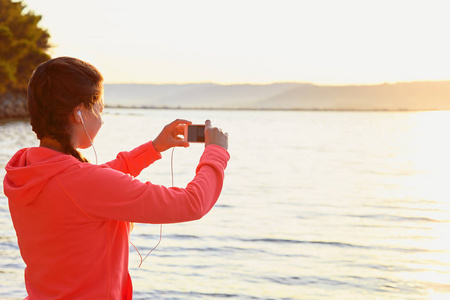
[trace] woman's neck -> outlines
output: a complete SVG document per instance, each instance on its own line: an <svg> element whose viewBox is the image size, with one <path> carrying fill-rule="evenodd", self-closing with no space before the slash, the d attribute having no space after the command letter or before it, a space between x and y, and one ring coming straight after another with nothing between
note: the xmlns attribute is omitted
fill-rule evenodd
<svg viewBox="0 0 450 300"><path fill-rule="evenodd" d="M60 152L64 152L63 149L62 145L57 141L53 139L45 137L40 140L40 147L44 147L47 148Z"/></svg>

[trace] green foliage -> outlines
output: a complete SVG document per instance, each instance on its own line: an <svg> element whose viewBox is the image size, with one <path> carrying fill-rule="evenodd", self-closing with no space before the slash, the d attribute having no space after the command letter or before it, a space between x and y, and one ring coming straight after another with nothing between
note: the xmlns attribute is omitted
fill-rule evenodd
<svg viewBox="0 0 450 300"><path fill-rule="evenodd" d="M17 94L26 94L27 84L32 72L37 65L51 58L46 52L50 47L48 40L50 36L47 31L38 27L41 16L37 16L32 12L23 12L26 7L22 2L13 2L10 0L0 0L0 95L8 91Z"/></svg>

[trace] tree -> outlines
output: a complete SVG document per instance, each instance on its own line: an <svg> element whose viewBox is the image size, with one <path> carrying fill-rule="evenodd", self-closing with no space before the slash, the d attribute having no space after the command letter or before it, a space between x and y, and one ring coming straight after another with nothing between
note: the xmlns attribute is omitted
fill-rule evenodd
<svg viewBox="0 0 450 300"><path fill-rule="evenodd" d="M27 84L32 72L37 65L51 58L46 52L50 47L49 40L50 36L47 31L38 27L41 17L31 12L23 12L26 7L21 1L17 2L13 2L10 0L0 0L0 95L7 92L18 95L26 95Z"/></svg>

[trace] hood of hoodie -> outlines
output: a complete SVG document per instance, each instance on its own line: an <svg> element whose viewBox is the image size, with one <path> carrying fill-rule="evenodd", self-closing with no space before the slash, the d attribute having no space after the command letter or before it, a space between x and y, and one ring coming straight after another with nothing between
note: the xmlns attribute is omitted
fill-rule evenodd
<svg viewBox="0 0 450 300"><path fill-rule="evenodd" d="M37 197L48 180L58 174L70 167L81 163L75 157L43 147L28 148L21 149L13 156L5 167L6 173L4 180L4 192L10 202L12 201L17 204L26 205L34 201Z"/></svg>

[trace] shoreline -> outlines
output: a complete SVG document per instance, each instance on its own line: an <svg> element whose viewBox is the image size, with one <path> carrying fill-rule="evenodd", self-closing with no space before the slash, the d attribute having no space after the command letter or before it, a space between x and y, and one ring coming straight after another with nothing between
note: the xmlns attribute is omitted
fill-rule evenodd
<svg viewBox="0 0 450 300"><path fill-rule="evenodd" d="M146 106L120 106L105 105L105 108L110 109L152 110L208 110L231 111L259 111L263 112L278 111L289 111L296 112L300 111L309 112L359 112L363 113L376 112L389 113L387 112L397 113L401 112L408 113L417 112L450 111L445 109L370 109L360 109L342 108L338 109L326 108L225 108L203 107L191 108L193 107L168 107ZM15 107L12 104L13 101L8 101L0 102L0 125L15 121L29 121L29 114L23 100L21 104ZM7 102L6 105L3 103Z"/></svg>

